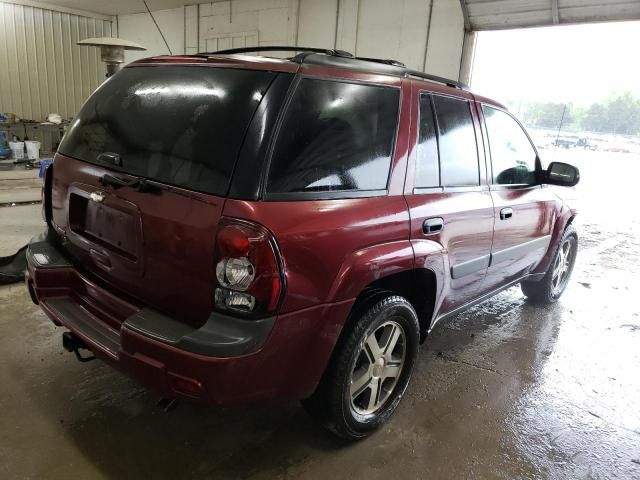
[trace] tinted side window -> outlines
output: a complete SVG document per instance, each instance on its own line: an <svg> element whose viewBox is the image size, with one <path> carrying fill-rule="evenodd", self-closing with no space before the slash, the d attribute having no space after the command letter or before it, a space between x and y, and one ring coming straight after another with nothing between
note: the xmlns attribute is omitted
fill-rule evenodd
<svg viewBox="0 0 640 480"><path fill-rule="evenodd" d="M434 105L438 124L440 155L441 180L442 186L479 186L479 166L475 132L469 102L448 97L433 96Z"/></svg>
<svg viewBox="0 0 640 480"><path fill-rule="evenodd" d="M273 193L372 190L386 189L390 169L392 149L396 130L400 89L306 78L299 83L288 108L274 150L267 182L267 191Z"/></svg>
<svg viewBox="0 0 640 480"><path fill-rule="evenodd" d="M493 170L493 183L498 184L522 184L531 185L536 183L536 153L524 131L520 126L511 116L504 112L487 106L483 106L483 111L488 134Z"/></svg>
<svg viewBox="0 0 640 480"><path fill-rule="evenodd" d="M415 187L421 188L436 187L440 186L440 171L438 155L438 148L435 124L431 102L431 96L427 94L420 95L419 128L419 137L417 151L417 155Z"/></svg>

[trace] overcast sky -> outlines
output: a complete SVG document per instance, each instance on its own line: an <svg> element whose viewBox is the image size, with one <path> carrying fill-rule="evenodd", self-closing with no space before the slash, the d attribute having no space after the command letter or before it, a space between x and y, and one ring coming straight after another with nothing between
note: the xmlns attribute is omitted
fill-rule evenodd
<svg viewBox="0 0 640 480"><path fill-rule="evenodd" d="M514 103L536 101L570 102L581 105L589 105L602 99L615 92L631 91L640 98L640 22L625 22L589 25L567 26L488 32L481 32L478 37L472 81L473 91L505 102L510 101Z"/></svg>

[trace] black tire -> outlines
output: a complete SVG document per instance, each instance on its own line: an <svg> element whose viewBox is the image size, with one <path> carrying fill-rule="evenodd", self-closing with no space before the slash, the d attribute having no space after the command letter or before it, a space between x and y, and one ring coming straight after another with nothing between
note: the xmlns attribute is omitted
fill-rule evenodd
<svg viewBox="0 0 640 480"><path fill-rule="evenodd" d="M327 428L342 438L354 440L366 437L390 419L402 398L410 379L418 349L420 334L418 319L415 310L405 298L388 294L381 299L377 299L366 308L354 311L357 316L350 321L348 329L341 336L334 353L321 382L312 396L302 402L304 408ZM371 348L364 349L369 337L382 331L378 344L383 341L382 354L386 340L392 336L399 326L401 330L397 342L390 348L397 348L388 354L390 359L393 353L402 350L403 354L399 375L392 380L394 386L382 387L390 378L383 378L382 371L386 371L386 367L397 368L390 363L379 366L373 362L366 364L369 371L378 372L378 376L374 373L369 377L374 381L378 378L376 398L380 398L380 404L373 413L363 414L358 412L351 395L352 375L363 357L369 360ZM375 388L366 387L358 401L367 393L371 396Z"/></svg>
<svg viewBox="0 0 640 480"><path fill-rule="evenodd" d="M521 285L522 292L527 296L528 300L534 303L543 303L548 304L555 303L560 297L564 291L570 279L574 267L578 249L578 237L577 232L573 226L569 224L566 228L560 240L549 269L543 279L537 282L522 282ZM554 285L554 267L558 261L562 251L566 244L570 244L570 255L568 267L566 274L558 288Z"/></svg>

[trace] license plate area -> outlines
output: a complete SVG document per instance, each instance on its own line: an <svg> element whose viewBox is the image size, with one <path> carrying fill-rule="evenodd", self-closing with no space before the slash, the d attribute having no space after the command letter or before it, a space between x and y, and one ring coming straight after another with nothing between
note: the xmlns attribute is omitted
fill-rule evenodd
<svg viewBox="0 0 640 480"><path fill-rule="evenodd" d="M74 184L69 188L68 209L69 241L102 270L115 274L128 272L142 274L143 246L141 213L135 204L88 185Z"/></svg>
<svg viewBox="0 0 640 480"><path fill-rule="evenodd" d="M135 226L136 220L131 213L104 203L98 203L84 196L72 193L69 200L69 217L71 230L75 233L82 236L96 244L101 246L133 261L137 261L136 231Z"/></svg>

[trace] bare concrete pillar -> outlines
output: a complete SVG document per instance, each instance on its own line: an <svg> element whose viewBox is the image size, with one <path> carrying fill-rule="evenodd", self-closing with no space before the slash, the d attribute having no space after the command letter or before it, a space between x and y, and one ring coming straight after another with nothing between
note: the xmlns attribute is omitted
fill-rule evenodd
<svg viewBox="0 0 640 480"><path fill-rule="evenodd" d="M461 60L459 76L459 81L468 85L471 83L477 36L477 32L473 31L466 31L464 34L463 46Z"/></svg>

